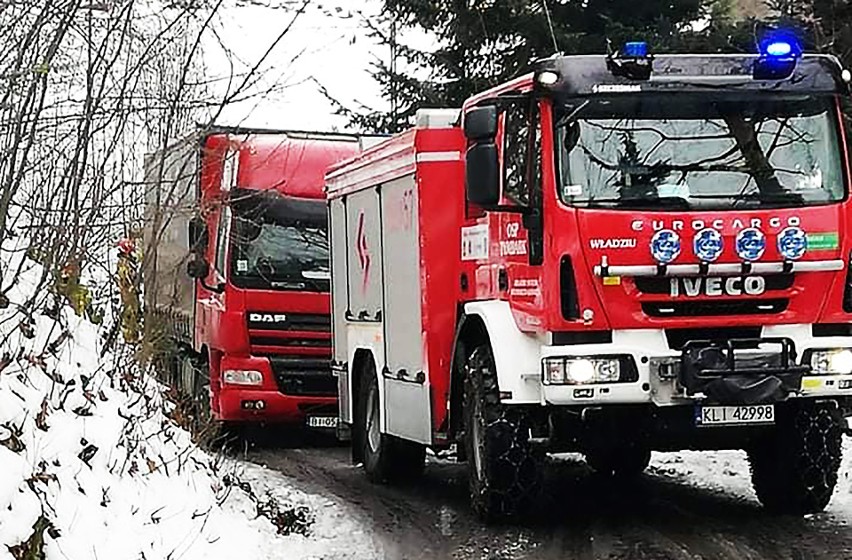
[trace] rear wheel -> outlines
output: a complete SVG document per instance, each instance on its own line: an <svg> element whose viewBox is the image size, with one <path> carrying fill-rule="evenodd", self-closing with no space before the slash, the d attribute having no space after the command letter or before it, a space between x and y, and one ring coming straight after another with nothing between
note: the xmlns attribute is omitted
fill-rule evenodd
<svg viewBox="0 0 852 560"><path fill-rule="evenodd" d="M467 460L472 507L478 516L485 521L493 521L514 517L527 511L534 505L540 491L544 454L530 444L530 422L523 410L516 407L505 406L500 403L495 366L490 345L486 343L475 348L468 358L465 370L464 391L464 443Z"/></svg>
<svg viewBox="0 0 852 560"><path fill-rule="evenodd" d="M621 446L601 449L588 450L585 454L586 463L596 472L603 475L621 478L631 478L639 475L649 466L651 455L650 451L646 446L625 444Z"/></svg>
<svg viewBox="0 0 852 560"><path fill-rule="evenodd" d="M206 442L211 442L220 434L220 427L212 415L210 404L210 382L209 367L207 362L185 353L180 359L180 375L181 395L186 411L190 418L190 429L199 441Z"/></svg>
<svg viewBox="0 0 852 560"><path fill-rule="evenodd" d="M748 453L751 467L753 486L759 500L768 510L779 513L801 515L822 511L828 504L835 488L842 452L842 415L834 403L797 402L785 415L779 415L778 424L773 433L757 443Z"/></svg>
<svg viewBox="0 0 852 560"><path fill-rule="evenodd" d="M422 474L425 464L425 445L401 439L381 432L380 427L381 414L378 385L378 377L373 362L369 361L362 374L356 422L357 437L353 437L353 445L360 445L360 456L363 461L364 469L369 479L374 482L395 482L413 479Z"/></svg>

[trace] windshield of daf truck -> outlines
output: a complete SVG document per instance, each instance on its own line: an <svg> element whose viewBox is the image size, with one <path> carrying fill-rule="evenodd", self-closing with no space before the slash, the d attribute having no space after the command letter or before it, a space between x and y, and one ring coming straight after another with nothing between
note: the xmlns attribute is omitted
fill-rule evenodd
<svg viewBox="0 0 852 560"><path fill-rule="evenodd" d="M835 101L829 96L720 94L710 92L702 95L685 94L579 99L556 111L556 127L559 197L567 204L584 207L674 210L804 206L833 203L846 197Z"/></svg>
<svg viewBox="0 0 852 560"><path fill-rule="evenodd" d="M325 217L325 205L320 200L309 203L311 214L305 214L305 208L294 208L275 196L254 196L231 205L236 209L231 234L231 281L235 286L246 288L328 292L329 282L328 226ZM313 205L318 205L318 212L313 212Z"/></svg>

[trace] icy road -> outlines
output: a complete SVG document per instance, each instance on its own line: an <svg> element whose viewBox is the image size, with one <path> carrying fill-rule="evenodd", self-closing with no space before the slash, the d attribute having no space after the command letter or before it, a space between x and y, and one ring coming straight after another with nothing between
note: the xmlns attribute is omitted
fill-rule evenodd
<svg viewBox="0 0 852 560"><path fill-rule="evenodd" d="M577 456L557 456L548 462L546 494L536 518L523 525L487 527L477 522L468 508L465 466L430 457L424 478L414 486L376 486L367 481L360 469L350 464L348 448L264 449L251 452L248 458L292 478L309 491L327 493L345 503L372 529L384 559L540 559L673 560L770 559L775 560L852 559L852 483L852 450L847 447L838 487L826 513L805 518L771 516L763 511L752 494L744 455L736 452L656 454L646 474L631 484L620 485L593 475Z"/></svg>

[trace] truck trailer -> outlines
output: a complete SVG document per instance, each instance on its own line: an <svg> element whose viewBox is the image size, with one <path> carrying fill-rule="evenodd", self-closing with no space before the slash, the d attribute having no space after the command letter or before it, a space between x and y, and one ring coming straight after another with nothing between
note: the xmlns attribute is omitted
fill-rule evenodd
<svg viewBox="0 0 852 560"><path fill-rule="evenodd" d="M327 176L332 256L333 369L338 377L341 421L351 426L354 457L377 482L415 476L424 468L424 449L456 446L459 457L467 460L472 508L485 520L519 516L533 506L542 487L543 458L547 452L580 452L599 474L628 478L644 471L653 451L740 449L747 451L756 497L770 510L802 515L824 509L835 487L852 387L852 252L848 102L850 74L833 57L804 54L794 41L781 36L761 42L760 53L740 55L650 55L644 43L630 43L610 55L555 56L535 62L531 73L469 98L458 111L421 111L414 127L331 169Z"/></svg>
<svg viewBox="0 0 852 560"><path fill-rule="evenodd" d="M146 331L165 360L166 379L189 401L196 420L230 423L306 423L308 427L335 428L337 423L337 384L330 371L329 261L323 175L329 166L362 150L360 137L349 135L218 127L202 131L145 158L145 176L147 189L144 276Z"/></svg>

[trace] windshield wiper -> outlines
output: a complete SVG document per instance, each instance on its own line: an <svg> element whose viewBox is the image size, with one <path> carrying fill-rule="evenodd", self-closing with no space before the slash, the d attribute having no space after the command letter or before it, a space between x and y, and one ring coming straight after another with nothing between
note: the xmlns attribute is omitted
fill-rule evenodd
<svg viewBox="0 0 852 560"><path fill-rule="evenodd" d="M804 198L800 193L784 192L763 193L759 192L749 192L747 193L707 194L690 194L690 197L698 199L725 200L732 200L731 204L734 206L741 202L752 202L760 204L770 203L771 204L804 204Z"/></svg>
<svg viewBox="0 0 852 560"><path fill-rule="evenodd" d="M621 207L640 208L653 208L657 207L683 209L690 209L691 205L688 199L682 197L672 196L665 197L632 197L610 198L603 198L571 201L576 204L585 204L590 207L612 207L617 208Z"/></svg>

